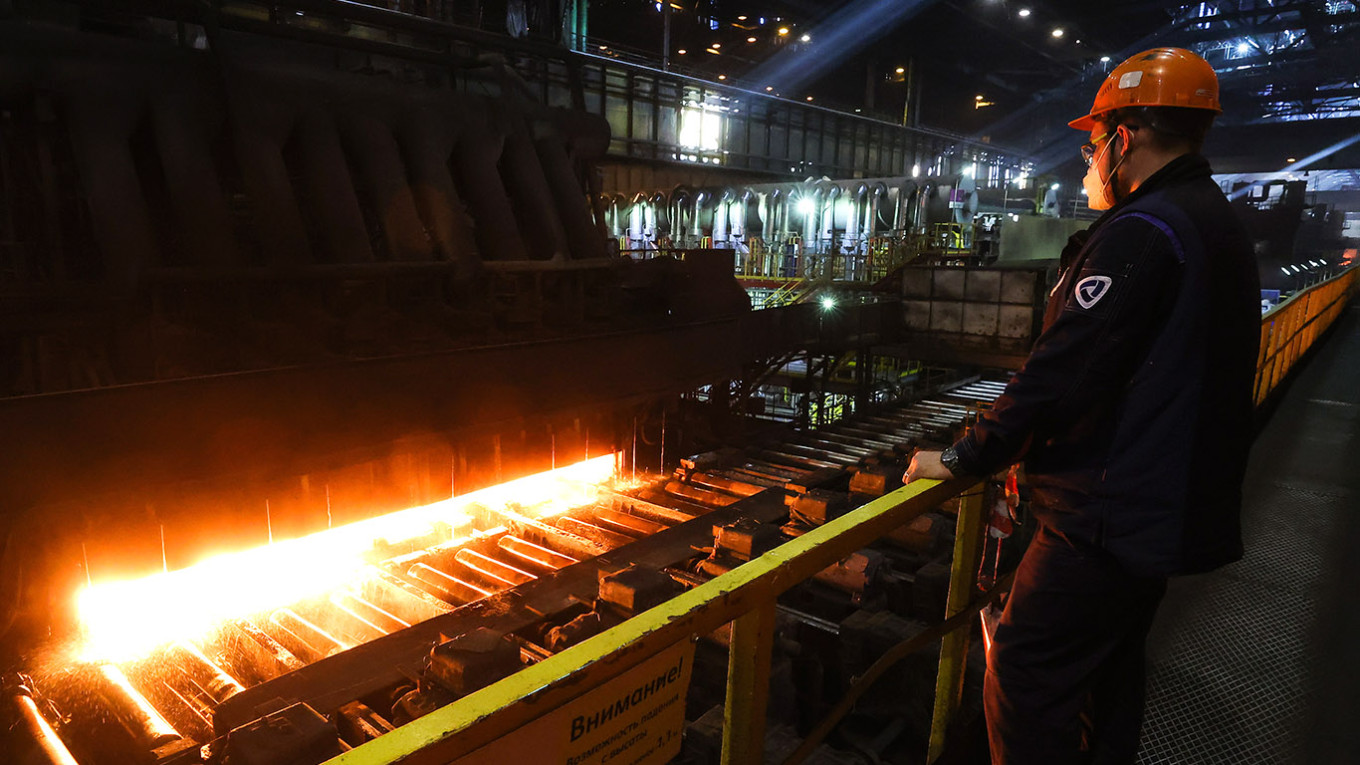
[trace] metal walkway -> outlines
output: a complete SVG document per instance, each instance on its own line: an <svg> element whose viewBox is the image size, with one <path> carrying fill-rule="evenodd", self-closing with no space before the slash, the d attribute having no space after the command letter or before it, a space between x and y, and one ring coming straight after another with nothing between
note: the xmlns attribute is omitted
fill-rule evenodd
<svg viewBox="0 0 1360 765"><path fill-rule="evenodd" d="M1243 516L1246 551L1245 560L1210 574L1173 580L1149 642L1148 706L1139 763L1162 765L1353 762L1360 745L1360 640L1360 613L1352 597L1360 572L1360 473L1355 459L1360 452L1360 307L1352 307L1293 382L1253 448Z"/></svg>

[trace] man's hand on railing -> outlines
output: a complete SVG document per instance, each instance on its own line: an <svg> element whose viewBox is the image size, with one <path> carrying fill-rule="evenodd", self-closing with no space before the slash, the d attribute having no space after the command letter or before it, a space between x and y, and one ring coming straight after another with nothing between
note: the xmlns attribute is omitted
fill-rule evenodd
<svg viewBox="0 0 1360 765"><path fill-rule="evenodd" d="M903 478L904 484L919 479L949 480L955 477L953 473L941 463L941 451L925 451L919 450L914 455Z"/></svg>

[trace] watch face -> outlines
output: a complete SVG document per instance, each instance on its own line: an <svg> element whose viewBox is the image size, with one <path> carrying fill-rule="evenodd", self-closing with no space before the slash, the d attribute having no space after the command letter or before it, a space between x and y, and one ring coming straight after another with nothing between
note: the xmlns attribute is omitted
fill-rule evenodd
<svg viewBox="0 0 1360 765"><path fill-rule="evenodd" d="M941 453L940 460L943 465L952 472L956 472L958 465L958 457L956 452L951 448L945 450Z"/></svg>

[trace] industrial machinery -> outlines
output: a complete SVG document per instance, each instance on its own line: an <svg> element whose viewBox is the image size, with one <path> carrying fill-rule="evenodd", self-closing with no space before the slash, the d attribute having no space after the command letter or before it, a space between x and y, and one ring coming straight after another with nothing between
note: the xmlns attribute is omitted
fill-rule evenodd
<svg viewBox="0 0 1360 765"><path fill-rule="evenodd" d="M667 480L633 479L623 453L606 455L438 502L208 560L179 570L89 587L81 594L79 638L28 655L28 676L12 680L6 693L18 705L25 726L11 732L11 749L42 762L112 762L320 763L562 650L898 486L913 444L940 444L1001 389L1001 382L973 381L922 400L805 433L789 433L750 446L687 457ZM863 643L901 638L941 618L950 569L944 563L952 521L939 512L923 518L823 572L787 597L780 611L788 702L771 715L794 728L876 653ZM703 680L713 672L695 674L684 703L694 722L723 696ZM886 704L895 715L902 705L930 707L931 672L920 672L910 693ZM725 637L720 633L707 637L693 663L709 669L725 664ZM701 724L686 740L686 756L709 762ZM917 727L930 725L920 708L906 717Z"/></svg>
<svg viewBox="0 0 1360 765"><path fill-rule="evenodd" d="M320 763L555 654L893 488L914 443L943 443L997 392L997 382L945 376L906 404L856 407L853 421L823 416L815 431L736 420L713 392L809 347L836 356L891 339L901 322L895 302L849 300L833 312L811 304L754 313L723 252L709 249L640 263L611 254L592 169L608 142L608 128L576 110L544 107L495 51L469 44L396 57L390 41L316 13L274 19L234 5L231 28L109 12L10 18L0 30L0 188L7 212L0 224L0 428L8 445L0 459L0 667L4 672L4 753L20 763ZM871 653L868 636L916 631L942 609L951 518L937 513L827 570L784 607L787 703L774 714L789 726L805 725ZM707 671L726 650L722 631L705 639L684 671L685 756L707 762L704 714L723 697ZM836 634L865 636L846 653L815 657Z"/></svg>
<svg viewBox="0 0 1360 765"><path fill-rule="evenodd" d="M709 249L640 263L611 255L605 211L593 210L593 167L609 142L606 125L575 110L542 106L503 58L469 43L431 56L392 56L387 42L346 26L347 46L330 45L338 26L324 14L268 18L246 3L233 8L230 29L110 12L23 16L0 26L0 190L6 199L0 267L0 428L8 445L0 459L0 649L6 758L19 762L276 764L325 761L584 640L894 487L916 442L943 442L997 391L993 381L971 381L902 407L857 407L857 418L802 431L759 424L724 430L733 410L680 395L738 380L803 347L839 354L888 339L900 323L892 302L850 301L833 313L811 305L753 313L724 253ZM853 615L898 613L892 631L939 617L949 516L935 515L827 571L782 612L819 650ZM796 727L844 683L840 664L804 660L784 682L795 689L778 718ZM709 672L686 670L680 721L697 722L722 697ZM693 663L707 668L725 649L721 632L707 638ZM706 759L702 725L685 738L689 758Z"/></svg>

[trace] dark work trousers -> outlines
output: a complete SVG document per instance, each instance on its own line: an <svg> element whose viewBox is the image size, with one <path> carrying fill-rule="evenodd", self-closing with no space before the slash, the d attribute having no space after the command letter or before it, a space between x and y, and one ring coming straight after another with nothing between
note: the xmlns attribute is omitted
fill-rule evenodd
<svg viewBox="0 0 1360 765"><path fill-rule="evenodd" d="M1041 524L1020 564L988 657L984 699L993 765L1064 765L1068 763L1130 764L1135 761L1143 715L1145 683L1145 640L1166 589L1166 579L1129 576L1103 549L1075 541Z"/></svg>

